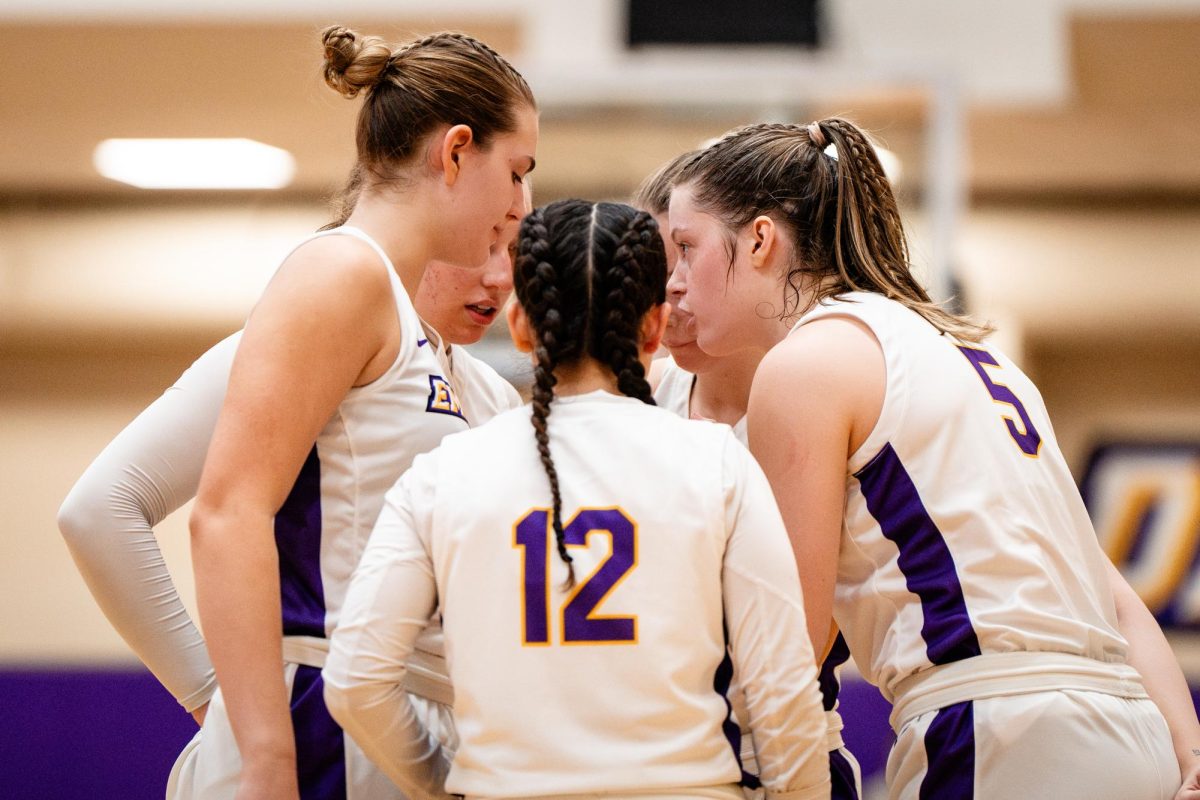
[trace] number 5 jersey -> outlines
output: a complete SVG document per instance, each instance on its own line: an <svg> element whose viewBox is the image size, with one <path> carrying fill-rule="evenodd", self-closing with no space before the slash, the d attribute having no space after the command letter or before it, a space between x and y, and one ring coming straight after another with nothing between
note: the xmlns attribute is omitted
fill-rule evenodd
<svg viewBox="0 0 1200 800"><path fill-rule="evenodd" d="M508 412L477 429L449 437L433 452L419 458L388 496L353 582L325 671L327 699L335 716L373 759L413 797L437 793L446 768L435 741L422 730L400 685L413 644L435 604L442 617L460 743L444 792L499 797L602 793L637 795L670 792L739 799L738 729L724 695L731 673L726 642L742 679L764 787L797 798L829 796L824 719L794 559L777 508L762 472L727 426L686 420L631 398L600 392L554 399L549 420L550 448L561 486L566 549L573 558L575 585L570 588L550 522L551 488L538 455L528 407Z"/></svg>
<svg viewBox="0 0 1200 800"><path fill-rule="evenodd" d="M927 671L976 657L1015 653L1052 653L1079 658L1054 667L1075 674L1066 683L1115 683L1144 698L1136 672L1124 664L1128 645L1119 633L1105 560L1077 489L1054 438L1047 413L1037 388L1007 357L987 344L966 344L940 332L909 308L876 294L849 293L814 307L796 326L833 316L853 318L866 325L881 345L886 367L886 388L880 418L864 443L849 457L846 479L847 497L835 595L835 617L864 676L897 706L892 719L897 726L917 708L904 709L921 695L937 703L959 690L948 684L984 678L985 661L975 661L969 672L940 671L948 680L918 686ZM1007 659L994 664L999 692L1012 692L1014 672L1045 672ZM1046 689L1061 688L1042 676L1023 679Z"/></svg>

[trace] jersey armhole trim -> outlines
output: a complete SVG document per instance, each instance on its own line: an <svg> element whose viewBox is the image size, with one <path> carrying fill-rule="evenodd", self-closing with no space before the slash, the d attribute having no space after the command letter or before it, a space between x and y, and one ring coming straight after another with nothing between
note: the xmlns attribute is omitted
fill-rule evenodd
<svg viewBox="0 0 1200 800"><path fill-rule="evenodd" d="M311 238L335 235L343 235L359 240L372 249L383 265L392 293L400 339L396 357L380 375L368 383L351 387L344 400L352 400L358 397L368 395L388 384L388 379L404 368L411 358L417 347L416 341L421 338L420 319L408 294L385 251L369 234L354 226L345 225L315 233Z"/></svg>
<svg viewBox="0 0 1200 800"><path fill-rule="evenodd" d="M862 313L871 306L859 302L852 309L841 305L819 307L794 327L793 330L823 319L834 318L851 319L866 327L882 354L885 373L884 395L878 417L862 443L847 459L847 477L852 477L866 467L893 438L894 432L901 429L906 410L907 395L903 371L896 355L889 352L877 327L878 321L871 319L869 313Z"/></svg>

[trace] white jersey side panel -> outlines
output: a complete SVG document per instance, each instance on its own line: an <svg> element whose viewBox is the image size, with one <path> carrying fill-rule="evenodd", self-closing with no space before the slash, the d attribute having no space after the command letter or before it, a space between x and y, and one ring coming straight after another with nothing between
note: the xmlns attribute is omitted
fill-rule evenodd
<svg viewBox="0 0 1200 800"><path fill-rule="evenodd" d="M878 424L848 463L846 512L835 596L835 616L864 675L892 701L897 683L918 671L982 654L1037 651L1071 654L1114 664L1124 662L1127 646L1118 629L1104 559L1075 484L1058 447L1041 396L1025 375L1003 354L990 345L966 345L938 330L902 304L873 294L853 293L817 306L796 327L830 316L853 317L868 326L882 347L887 371L886 393Z"/></svg>
<svg viewBox="0 0 1200 800"><path fill-rule="evenodd" d="M668 356L658 386L652 395L658 406L686 419L692 418L690 403L695 380L695 375L682 369ZM745 415L733 425L734 434L742 444L748 446L748 433L747 420Z"/></svg>
<svg viewBox="0 0 1200 800"><path fill-rule="evenodd" d="M493 368L461 346L448 347L453 389L462 403L464 415L471 426L481 425L500 413L523 405L518 391Z"/></svg>
<svg viewBox="0 0 1200 800"><path fill-rule="evenodd" d="M451 386L441 344L422 323L385 252L361 230L346 226L316 235L350 235L368 244L379 255L392 287L401 334L400 352L388 370L372 383L351 390L320 434L275 522L276 538L279 552L284 634L326 637L335 626L349 580L360 557L387 491L420 453L433 449L445 436L468 428L458 399Z"/></svg>
<svg viewBox="0 0 1200 800"><path fill-rule="evenodd" d="M654 399L659 408L663 408L685 419L690 418L690 398L694 382L695 376L679 367L671 357L662 358L663 369L659 383L653 394Z"/></svg>

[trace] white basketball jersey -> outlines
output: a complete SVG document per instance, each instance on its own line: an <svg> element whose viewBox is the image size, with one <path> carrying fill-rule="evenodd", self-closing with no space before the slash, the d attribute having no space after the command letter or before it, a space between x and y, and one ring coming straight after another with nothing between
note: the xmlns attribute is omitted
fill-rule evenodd
<svg viewBox="0 0 1200 800"><path fill-rule="evenodd" d="M490 366L470 353L462 346L448 347L452 388L462 404L462 412L471 426L478 426L500 413L522 405L522 401L516 389Z"/></svg>
<svg viewBox="0 0 1200 800"><path fill-rule="evenodd" d="M485 426L445 440L437 451L419 459L389 498L361 570L390 551L382 546L404 518L420 541L415 550L431 560L444 626L460 744L445 790L468 795L526 796L727 786L740 780L736 731L724 693L731 673L726 631L747 690L750 722L757 726L760 762L768 790L821 786L828 778L824 749L824 729L811 654L789 546L764 476L727 426L684 420L633 399L601 391L555 400L549 417L550 447L561 485L566 544L574 560L575 588L566 591L567 568L558 555L548 509L552 500L527 408L501 415ZM360 612L379 614L386 599L365 589ZM384 657L367 651L355 663L380 664ZM362 621L348 617L344 624L356 630ZM391 633L361 638L388 642Z"/></svg>
<svg viewBox="0 0 1200 800"><path fill-rule="evenodd" d="M802 317L796 328L830 316L853 317L868 326L882 347L887 372L885 397L878 423L847 464L846 508L835 595L835 617L864 675L892 702L897 684L912 673L979 655L1020 651L1064 653L1116 664L1124 662L1127 646L1119 633L1103 555L1075 484L1056 443L1042 398L1028 378L1005 355L989 345L962 344L901 304L875 294L851 293L823 303Z"/></svg>
<svg viewBox="0 0 1200 800"><path fill-rule="evenodd" d="M469 428L453 386L441 340L423 325L385 252L364 231L345 226L316 234L313 238L332 235L352 236L368 244L379 256L393 291L401 333L400 351L391 366L372 383L351 389L319 435L287 499L275 517L275 532L279 558L284 634L326 637L336 624L350 577L360 558L387 491L418 455L434 448L446 435ZM290 392L303 387L285 387Z"/></svg>
<svg viewBox="0 0 1200 800"><path fill-rule="evenodd" d="M695 375L682 369L669 356L664 359L665 363L659 383L653 394L657 405L684 418L691 418L691 396L696 379ZM733 430L739 441L748 446L747 418L744 416L733 425Z"/></svg>

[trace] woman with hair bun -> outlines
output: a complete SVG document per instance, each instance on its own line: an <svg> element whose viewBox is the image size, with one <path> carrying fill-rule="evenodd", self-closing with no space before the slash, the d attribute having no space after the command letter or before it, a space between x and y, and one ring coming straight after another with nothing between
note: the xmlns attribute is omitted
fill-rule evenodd
<svg viewBox="0 0 1200 800"><path fill-rule="evenodd" d="M670 234L680 253L672 282L695 319L698 347L715 356L768 347L753 381L748 407L749 444L775 491L799 564L811 641L821 650L834 617L861 671L893 704L891 722L897 736L886 770L892 800L996 798L1087 798L1091 800L1168 800L1187 779L1178 797L1193 797L1200 733L1182 675L1153 619L1101 550L1036 388L1014 363L985 339L990 330L935 304L914 277L895 198L868 137L851 122L834 118L806 125L761 124L739 129L700 152L679 170L670 201ZM1164 714L1172 720L1177 761Z"/></svg>
<svg viewBox="0 0 1200 800"><path fill-rule="evenodd" d="M509 411L421 456L390 492L350 588L324 673L328 707L367 754L412 797L685 796L742 800L739 732L724 693L735 665L741 679L767 797L829 798L824 722L797 576L779 514L760 470L728 426L680 418L655 407L644 374L669 318L664 247L651 215L620 204L565 200L537 209L522 224L508 324L519 349L535 354L533 406ZM442 616L459 743L452 765L402 687L423 622L436 608Z"/></svg>
<svg viewBox="0 0 1200 800"><path fill-rule="evenodd" d="M433 260L482 267L507 220L522 213L524 176L533 168L537 136L536 104L523 78L489 47L463 34L439 33L397 47L333 26L323 32L326 82L345 96L365 95L357 126L357 162L350 181L355 200L344 224L306 239L284 260L246 323L203 472L190 525L199 610L219 686L200 735L173 774L171 794L183 798L333 798L396 791L350 747L323 705L320 671L349 580L387 490L418 454L433 448L445 435L468 427L460 400L451 384L444 341L416 315L412 301L426 264ZM448 721L448 710L428 705L432 726Z"/></svg>

